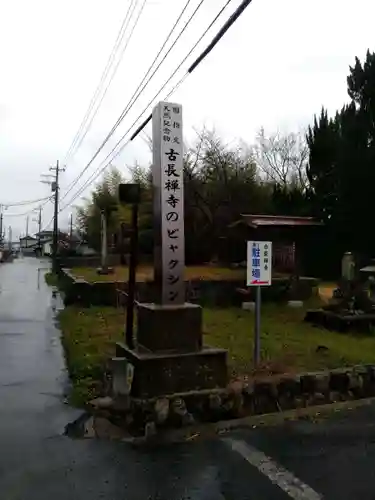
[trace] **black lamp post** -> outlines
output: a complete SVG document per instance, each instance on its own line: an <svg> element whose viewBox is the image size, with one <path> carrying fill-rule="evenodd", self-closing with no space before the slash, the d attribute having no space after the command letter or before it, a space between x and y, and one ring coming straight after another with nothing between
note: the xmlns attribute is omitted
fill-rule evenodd
<svg viewBox="0 0 375 500"><path fill-rule="evenodd" d="M119 200L121 204L132 204L130 236L130 254L129 265L128 288L126 311L127 315L126 316L125 339L129 348L134 349L133 329L134 313L135 290L136 280L136 271L138 258L138 210L141 197L141 188L140 184L119 184Z"/></svg>

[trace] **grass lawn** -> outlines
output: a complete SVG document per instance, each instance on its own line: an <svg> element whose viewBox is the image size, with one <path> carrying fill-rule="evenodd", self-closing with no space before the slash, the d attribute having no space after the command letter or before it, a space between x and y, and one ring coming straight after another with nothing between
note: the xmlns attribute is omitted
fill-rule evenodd
<svg viewBox="0 0 375 500"><path fill-rule="evenodd" d="M300 371L311 371L357 364L375 362L375 337L335 333L313 327L303 322L304 310L292 309L274 305L265 305L262 309L262 354L264 373L294 373ZM112 308L100 308L80 309L76 307L68 307L60 313L60 321L68 365L74 388L71 400L78 405L97 395L100 388L100 381L106 359L114 354L114 343L123 337L125 319L123 311ZM236 309L214 309L204 308L204 342L209 345L228 349L229 366L233 376L252 375L253 329L254 317L252 312ZM317 346L324 346L329 349L317 351Z"/></svg>
<svg viewBox="0 0 375 500"><path fill-rule="evenodd" d="M45 274L45 280L48 286L58 286L58 276L52 272L49 272Z"/></svg>
<svg viewBox="0 0 375 500"><path fill-rule="evenodd" d="M74 404L80 405L98 395L101 387L101 382L104 371L106 360L114 354L114 346L116 341L122 338L124 316L119 309L108 307L95 307L83 309L70 305L59 313L59 321L62 332L62 341L65 352L67 364L73 386L70 401Z"/></svg>
<svg viewBox="0 0 375 500"><path fill-rule="evenodd" d="M185 279L188 280L198 279L207 280L245 280L246 276L246 269L234 269L210 266L193 266L185 268ZM95 268L74 268L71 270L74 276L85 279L85 280L90 282L101 281L128 281L128 267L124 266L119 266L114 268L114 273L107 275L99 275ZM137 281L153 280L153 266L140 266L137 270Z"/></svg>

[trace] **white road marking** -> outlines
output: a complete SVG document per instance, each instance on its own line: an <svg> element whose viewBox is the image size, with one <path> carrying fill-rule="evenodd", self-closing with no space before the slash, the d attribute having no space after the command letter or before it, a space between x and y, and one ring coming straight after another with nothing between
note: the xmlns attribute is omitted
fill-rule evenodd
<svg viewBox="0 0 375 500"><path fill-rule="evenodd" d="M262 473L269 478L271 482L277 485L293 499L296 500L322 500L323 497L306 484L301 481L290 472L274 461L262 452L253 447L242 440L236 440L228 438L223 439L232 449L238 453L248 462L255 467Z"/></svg>

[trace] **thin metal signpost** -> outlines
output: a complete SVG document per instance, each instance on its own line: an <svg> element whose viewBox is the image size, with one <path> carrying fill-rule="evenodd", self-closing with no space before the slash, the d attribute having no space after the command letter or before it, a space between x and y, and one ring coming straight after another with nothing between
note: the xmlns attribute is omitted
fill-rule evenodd
<svg viewBox="0 0 375 500"><path fill-rule="evenodd" d="M261 318L261 286L270 286L272 281L272 243L268 241L247 241L247 286L255 287L255 313L254 336L254 365L258 366L260 362L261 342L260 336Z"/></svg>
<svg viewBox="0 0 375 500"><path fill-rule="evenodd" d="M255 319L254 342L254 365L257 366L260 361L260 338L261 316L261 286L256 286L255 309Z"/></svg>

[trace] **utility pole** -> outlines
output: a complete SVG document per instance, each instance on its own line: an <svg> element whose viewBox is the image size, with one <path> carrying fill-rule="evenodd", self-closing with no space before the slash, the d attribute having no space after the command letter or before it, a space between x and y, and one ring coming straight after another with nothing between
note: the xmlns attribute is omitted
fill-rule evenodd
<svg viewBox="0 0 375 500"><path fill-rule="evenodd" d="M53 185L52 183L52 191L54 191L54 215L53 238L53 273L57 273L58 269L57 268L57 263L58 241L58 206L59 198L58 194L59 194L58 190L59 182L59 162L57 161L55 169L55 180ZM52 166L49 170L53 170Z"/></svg>
<svg viewBox="0 0 375 500"><path fill-rule="evenodd" d="M3 216L2 207L0 204L0 247L2 246L3 240L2 236L3 230Z"/></svg>
<svg viewBox="0 0 375 500"><path fill-rule="evenodd" d="M42 182L50 185L53 194L54 200L54 215L53 220L54 222L53 229L52 260L52 269L55 274L58 270L57 260L58 248L58 217L59 195L59 173L64 171L66 169L59 166L59 162L57 159L56 166L50 168L49 170L55 172L52 174L42 175L47 179L43 179Z"/></svg>
<svg viewBox="0 0 375 500"><path fill-rule="evenodd" d="M42 217L42 208L43 207L39 206L38 211L38 215L37 219L33 219L34 222L37 222L38 226L38 234L37 232L38 244L37 249L40 257L42 253L41 242L41 235Z"/></svg>
<svg viewBox="0 0 375 500"><path fill-rule="evenodd" d="M13 227L9 226L8 231L8 242L9 250L12 251L12 228Z"/></svg>
<svg viewBox="0 0 375 500"><path fill-rule="evenodd" d="M69 235L70 241L70 247L72 247L73 233L73 214L71 214L70 217L70 231Z"/></svg>
<svg viewBox="0 0 375 500"><path fill-rule="evenodd" d="M27 216L26 219L26 238L28 237L29 231L29 216ZM27 245L27 241L26 239L26 243Z"/></svg>
<svg viewBox="0 0 375 500"><path fill-rule="evenodd" d="M55 175L54 177L54 181L51 182L52 192L54 192L54 216L53 237L52 260L52 268L54 273L58 273L57 253L58 255L58 219L59 197L59 173L65 170L64 168L60 168L58 159L55 167L50 167L50 171L54 171Z"/></svg>
<svg viewBox="0 0 375 500"><path fill-rule="evenodd" d="M4 233L3 214L4 210L8 209L7 208L7 206L3 204L0 204L0 247L2 247L4 242Z"/></svg>
<svg viewBox="0 0 375 500"><path fill-rule="evenodd" d="M38 248L41 255L41 236L42 218L42 208L40 205L39 209L38 222Z"/></svg>

